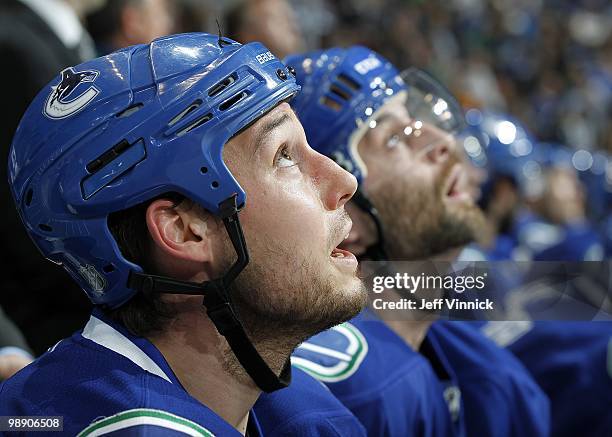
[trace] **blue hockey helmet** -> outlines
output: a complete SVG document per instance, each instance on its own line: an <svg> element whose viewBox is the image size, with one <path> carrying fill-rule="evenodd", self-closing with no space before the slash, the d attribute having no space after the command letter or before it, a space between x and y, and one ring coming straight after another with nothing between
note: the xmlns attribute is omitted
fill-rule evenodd
<svg viewBox="0 0 612 437"><path fill-rule="evenodd" d="M260 43L242 44L205 34L184 34L159 39L148 45L135 46L67 69L38 94L26 112L18 128L10 151L9 178L16 203L28 232L45 257L62 264L86 292L93 303L117 308L136 292L125 286L129 272L142 269L123 258L106 224L109 213L125 209L164 193L177 192L197 202L214 214L221 214L220 206L225 199L235 196L237 205L243 205L247 197L222 160L222 148L231 137L280 102L295 94L299 88L284 66Z"/></svg>
<svg viewBox="0 0 612 437"><path fill-rule="evenodd" d="M391 99L401 97L411 117L416 120L429 121L447 131L457 131L464 121L460 106L445 88L425 72L413 68L400 72L385 58L372 50L362 46L354 46L347 48L335 48L288 56L284 62L295 69L297 82L303 89L291 104L303 125L310 145L319 152L328 156L353 174L360 184L368 172L357 150L358 141L368 128L375 126L374 120L379 109Z"/></svg>
<svg viewBox="0 0 612 437"><path fill-rule="evenodd" d="M242 327L227 321L235 318L221 294L209 293L208 302L205 290L223 287L239 273L249 260L238 219L238 211L246 202L246 194L223 162L221 149L228 140L281 102L297 94L299 88L288 68L259 43L241 44L228 39L201 33L192 33L159 38L148 45L133 46L65 70L38 94L25 113L14 137L9 156L9 181L17 208L30 236L45 257L63 266L85 291L94 304L115 308L129 300L138 290L204 294L208 312L221 334L237 334L229 345L239 344ZM122 255L107 225L108 214L126 209L168 192L176 192L196 202L212 213L222 217L240 259L225 276L210 287L149 275ZM252 358L237 354L240 361L254 377L244 363ZM258 381L263 390L271 387ZM215 320L214 311L222 314Z"/></svg>
<svg viewBox="0 0 612 437"><path fill-rule="evenodd" d="M513 181L521 192L526 195L531 195L530 191L540 185L541 167L540 157L542 152L534 137L522 123L513 117L504 114L488 111L481 111L477 109L471 109L466 112L467 126L464 145L467 154L476 164L485 168L488 173L488 177L483 187L483 198L487 198L493 183L498 177L503 176Z"/></svg>
<svg viewBox="0 0 612 437"><path fill-rule="evenodd" d="M504 175L516 178L522 167L528 160L534 159L534 149L535 141L533 136L522 123L510 116L492 112L483 112L473 109L466 112L466 119L468 126L478 129L481 133L487 163L491 173Z"/></svg>

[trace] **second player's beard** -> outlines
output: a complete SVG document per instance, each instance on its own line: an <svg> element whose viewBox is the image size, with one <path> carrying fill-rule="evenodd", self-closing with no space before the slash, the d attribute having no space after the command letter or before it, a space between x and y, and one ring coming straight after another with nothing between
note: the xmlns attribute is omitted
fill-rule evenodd
<svg viewBox="0 0 612 437"><path fill-rule="evenodd" d="M336 280L331 275L323 276L324 269L314 263L315 256L298 257L289 247L271 247L269 242L262 254L252 253L252 261L233 283L229 290L245 329L256 348L272 369L279 373L289 356L298 345L308 338L324 330L348 320L358 314L366 304L367 296L363 283L355 278L351 282ZM229 348L224 354L226 368L233 374L243 379L248 377ZM263 266L257 263L256 259L266 259L270 264ZM271 260L283 260L282 264L278 262L273 265Z"/></svg>
<svg viewBox="0 0 612 437"><path fill-rule="evenodd" d="M446 166L432 186L426 185L420 180L410 180L404 176L399 183L388 184L386 188L375 193L370 193L370 198L378 210L386 233L386 247L391 260L411 260L422 259L441 254L449 250L463 246L473 241L479 229L483 228L486 221L482 212L474 203L449 205L444 200L444 191L445 183L454 165L460 161L450 158Z"/></svg>

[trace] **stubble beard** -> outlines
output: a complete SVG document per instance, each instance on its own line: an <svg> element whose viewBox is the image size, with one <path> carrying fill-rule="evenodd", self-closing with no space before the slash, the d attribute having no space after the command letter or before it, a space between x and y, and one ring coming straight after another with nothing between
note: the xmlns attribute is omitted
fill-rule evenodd
<svg viewBox="0 0 612 437"><path fill-rule="evenodd" d="M456 159L450 159L432 186L427 186L420 180L412 180L402 177L375 193L370 194L371 199L378 209L386 236L386 248L391 259L396 260L410 260L425 259L465 245L475 240L477 233L485 224L485 219L481 210L473 203L449 205L443 201L445 183L454 165L460 161Z"/></svg>
<svg viewBox="0 0 612 437"><path fill-rule="evenodd" d="M337 325L352 318L362 310L368 300L363 282L354 279L350 285L330 275L326 277L322 275L327 269L318 267L313 260L318 259L314 256L305 256L299 259L295 251L269 243L263 251L263 256L254 255L251 259L266 259L270 265L272 260L284 260L273 265L264 266L252 261L229 287L229 292L237 312L250 339L262 357L278 375L294 349L302 342L313 335ZM249 378L229 347L223 352L224 360L224 367L233 375L241 379Z"/></svg>

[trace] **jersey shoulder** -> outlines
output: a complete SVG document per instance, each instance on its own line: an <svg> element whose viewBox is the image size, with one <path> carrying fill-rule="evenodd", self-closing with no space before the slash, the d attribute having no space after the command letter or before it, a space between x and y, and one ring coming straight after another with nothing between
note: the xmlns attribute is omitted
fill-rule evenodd
<svg viewBox="0 0 612 437"><path fill-rule="evenodd" d="M326 384L335 396L357 417L367 430L368 435L431 435L426 430L435 424L436 429L450 429L452 420L444 396L444 388L427 360L420 354L414 351L394 332L379 320L358 317L350 322L331 329L312 338L297 348L292 358L293 364Z"/></svg>
<svg viewBox="0 0 612 437"><path fill-rule="evenodd" d="M64 432L71 435L102 435L120 430L131 435L239 435L237 431L212 411L189 396L181 387L157 375L150 373L124 357L83 337L78 333L62 341L2 385L0 389L0 415L63 416Z"/></svg>
<svg viewBox="0 0 612 437"><path fill-rule="evenodd" d="M511 353L499 347L479 331L478 325L471 322L457 322L441 321L433 324L428 335L437 342L456 373L465 407L466 419L466 429L469 435L491 435L499 432L505 435L522 435L541 436L550 435L550 406L549 399L522 364ZM491 409L490 405L503 404L509 407L502 409Z"/></svg>
<svg viewBox="0 0 612 437"><path fill-rule="evenodd" d="M298 346L292 357L292 364L330 387L334 393L343 392L345 388L353 394L362 392L377 391L396 379L397 374L405 373L404 370L417 367L425 361L381 321L358 318L334 327L315 336Z"/></svg>
<svg viewBox="0 0 612 437"><path fill-rule="evenodd" d="M292 381L289 387L275 392L262 394L255 405L254 409L263 432L267 436L309 436L313 435L324 436L366 436L365 430L358 420L330 391L325 385L298 368L293 367L292 372Z"/></svg>

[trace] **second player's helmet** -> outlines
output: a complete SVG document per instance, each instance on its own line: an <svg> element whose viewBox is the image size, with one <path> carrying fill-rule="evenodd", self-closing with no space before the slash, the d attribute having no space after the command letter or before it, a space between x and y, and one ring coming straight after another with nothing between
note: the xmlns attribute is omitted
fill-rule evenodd
<svg viewBox="0 0 612 437"><path fill-rule="evenodd" d="M356 177L360 185L367 176L367 169L358 152L358 143L367 130L375 127L379 110L392 99L400 100L415 123L404 130L405 135L419 135L419 123L430 123L447 132L453 133L462 130L464 121L463 114L457 102L443 86L425 72L413 68L400 72L386 59L370 49L360 46L353 46L349 48L334 48L286 57L285 63L296 70L296 79L302 90L291 104L303 125L310 145L318 151L330 157ZM374 208L360 188L352 199L373 217L378 230L378 247L372 248L367 257L384 258L382 228Z"/></svg>
<svg viewBox="0 0 612 437"><path fill-rule="evenodd" d="M374 51L362 46L354 46L347 48L336 48L289 56L284 62L295 69L297 82L303 89L291 104L302 122L310 145L320 152L330 157L355 175L360 183L367 171L356 149L360 135L369 127L378 110L392 98L402 98L412 119L431 122L447 131L456 131L464 124L463 115L459 106L447 90L433 78L424 72L413 68L401 72L385 58Z"/></svg>
<svg viewBox="0 0 612 437"><path fill-rule="evenodd" d="M150 44L131 47L65 70L38 94L26 112L15 135L9 158L9 181L18 210L30 236L45 257L62 265L86 292L93 303L115 308L129 300L138 290L204 294L208 312L221 333L244 345L241 328L222 290L248 263L248 254L238 219L238 210L246 203L246 195L222 160L222 147L232 137L281 102L293 96L299 89L289 70L260 43L243 44L208 34L182 34L158 39ZM203 284L192 284L152 275L123 257L107 225L108 214L129 208L168 192L175 192L191 199L223 219L238 254L238 261L223 278ZM247 353L237 357L241 362L254 361ZM275 386L274 382L261 384L261 378L258 382L265 390Z"/></svg>

